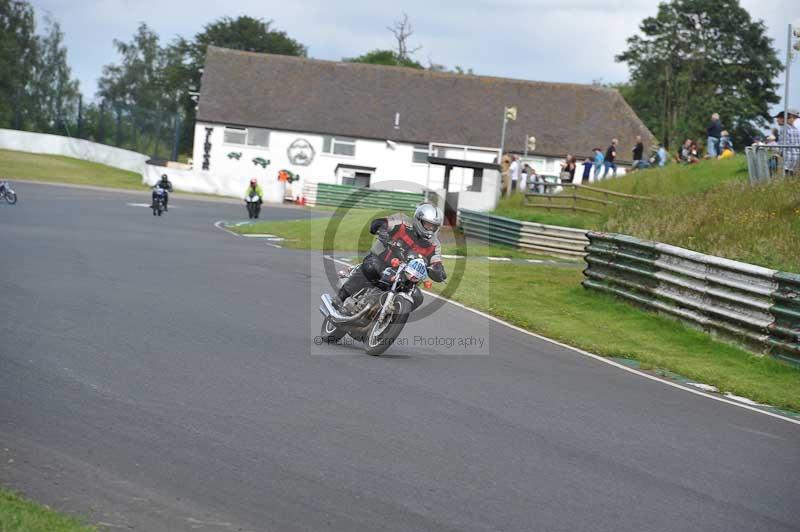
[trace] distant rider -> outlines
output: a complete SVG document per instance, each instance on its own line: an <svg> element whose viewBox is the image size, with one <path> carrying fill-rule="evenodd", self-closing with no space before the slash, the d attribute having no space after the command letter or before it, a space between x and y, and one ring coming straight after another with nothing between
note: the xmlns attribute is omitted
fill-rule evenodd
<svg viewBox="0 0 800 532"><path fill-rule="evenodd" d="M169 180L167 175L163 174L160 181L155 185L154 190L152 194L152 199L153 203L151 206L152 209L155 204L156 198L156 193L155 188L161 188L164 192L164 210L167 211L168 209L169 194L167 193L173 191L173 185Z"/></svg>
<svg viewBox="0 0 800 532"><path fill-rule="evenodd" d="M263 202L263 191L255 178L250 180L249 185L245 194L245 199L247 200L253 195L257 195L259 199L258 200L259 207Z"/></svg>
<svg viewBox="0 0 800 532"><path fill-rule="evenodd" d="M369 253L364 259L359 270L355 271L342 287L334 299L334 303L340 307L347 298L362 289L377 283L385 269L390 266L392 258L401 258L397 251L401 249L406 260L409 254L413 254L425 260L429 276L434 282L443 282L447 277L442 263L441 246L437 234L443 222L441 211L433 205L424 203L417 207L411 220L404 212L373 220L369 231L377 237ZM414 290L414 309L422 305L423 295L420 290Z"/></svg>

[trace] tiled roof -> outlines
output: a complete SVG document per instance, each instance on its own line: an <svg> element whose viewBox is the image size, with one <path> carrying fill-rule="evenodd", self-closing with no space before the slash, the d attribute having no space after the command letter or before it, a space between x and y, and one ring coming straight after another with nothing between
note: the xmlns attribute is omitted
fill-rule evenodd
<svg viewBox="0 0 800 532"><path fill-rule="evenodd" d="M597 86L516 80L492 77L432 72L408 68L327 61L209 47L204 68L198 114L198 121L424 144L436 142L488 147L499 147L504 106L511 105L518 107L517 120L507 123L506 151L523 152L526 135L531 134L537 137L537 154L560 156L569 153L585 156L595 147L605 148L612 138L619 138L620 159L629 159L636 135L641 134L647 147L656 140L616 90ZM399 112L399 128L394 128L395 114Z"/></svg>

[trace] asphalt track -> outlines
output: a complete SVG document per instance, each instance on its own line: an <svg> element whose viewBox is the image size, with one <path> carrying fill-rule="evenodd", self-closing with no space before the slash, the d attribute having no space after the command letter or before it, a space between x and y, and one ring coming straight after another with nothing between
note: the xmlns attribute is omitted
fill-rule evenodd
<svg viewBox="0 0 800 532"><path fill-rule="evenodd" d="M312 341L319 328L318 295L325 285L318 254L269 247L259 239L238 238L213 228L214 221L243 218L243 205L176 198L162 219L128 203L146 202L148 198L129 193L19 184L20 204L0 207L0 483L64 511L82 514L105 529L163 530L614 531L800 531L800 426L699 396L627 372L511 329L449 304L426 320L409 325L405 337L411 340L379 358L368 357L356 346L319 347ZM424 345L413 338L483 338L485 344L467 354L456 345ZM303 210L267 207L264 217L300 217Z"/></svg>

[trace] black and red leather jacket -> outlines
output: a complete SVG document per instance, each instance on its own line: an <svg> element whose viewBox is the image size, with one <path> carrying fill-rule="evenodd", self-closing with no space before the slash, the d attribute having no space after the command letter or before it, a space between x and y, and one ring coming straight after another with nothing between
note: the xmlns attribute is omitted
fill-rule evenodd
<svg viewBox="0 0 800 532"><path fill-rule="evenodd" d="M370 251L388 265L392 258L401 256L408 257L410 253L424 259L428 268L430 278L439 283L447 277L442 263L441 245L436 234L430 239L426 239L418 235L414 229L412 220L406 215L401 213L373 220L370 227L370 234L377 234L382 228L388 232L389 240L388 246L376 239Z"/></svg>

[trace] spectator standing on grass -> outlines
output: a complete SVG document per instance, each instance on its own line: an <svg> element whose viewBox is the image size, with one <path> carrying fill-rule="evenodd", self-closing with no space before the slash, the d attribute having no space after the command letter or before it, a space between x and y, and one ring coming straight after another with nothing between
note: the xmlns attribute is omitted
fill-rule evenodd
<svg viewBox="0 0 800 532"><path fill-rule="evenodd" d="M600 148L594 148L594 157L593 161L594 171L594 178L595 182L599 182L601 179L601 171L604 165L604 154Z"/></svg>
<svg viewBox="0 0 800 532"><path fill-rule="evenodd" d="M511 190L512 192L516 190L520 179L521 170L521 166L518 155L511 155L511 162L509 168L511 183Z"/></svg>
<svg viewBox="0 0 800 532"><path fill-rule="evenodd" d="M611 145L607 148L604 159L604 165L603 180L608 173L609 169L612 169L612 177L616 177L617 167L615 162L617 154L617 149L618 139L612 139Z"/></svg>
<svg viewBox="0 0 800 532"><path fill-rule="evenodd" d="M636 138L636 143L632 151L632 169L636 169L644 167L643 155L644 147L641 136L637 135Z"/></svg>
<svg viewBox="0 0 800 532"><path fill-rule="evenodd" d="M723 129L718 113L713 113L709 124L707 128L707 155L711 158L716 158L721 153L720 142L721 136Z"/></svg>
<svg viewBox="0 0 800 532"><path fill-rule="evenodd" d="M560 179L562 183L569 182L569 183L573 182L576 168L576 158L570 154L566 154L565 161L561 163L561 170Z"/></svg>
<svg viewBox="0 0 800 532"><path fill-rule="evenodd" d="M778 141L778 145L788 145L793 147L788 147L782 148L784 167L786 175L792 176L800 174L800 131L793 125L799 115L797 109L788 109L786 113L787 117L785 120L783 111L774 116L779 126L778 131L779 132ZM785 138L784 135L784 122L785 124Z"/></svg>
<svg viewBox="0 0 800 532"><path fill-rule="evenodd" d="M591 159L587 157L583 163L583 171L582 178L581 182L588 182L587 183L591 181L591 172L593 167L593 163Z"/></svg>

